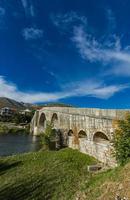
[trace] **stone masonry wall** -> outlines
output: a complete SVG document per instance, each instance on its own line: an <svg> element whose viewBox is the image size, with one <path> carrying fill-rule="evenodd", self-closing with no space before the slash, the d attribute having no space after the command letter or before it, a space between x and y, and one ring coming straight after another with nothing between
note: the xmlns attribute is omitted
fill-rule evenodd
<svg viewBox="0 0 130 200"><path fill-rule="evenodd" d="M64 135L65 141L69 147L78 149L82 152L93 156L99 160L109 165L114 165L115 161L115 160L111 155L111 141L113 137L114 131L113 125L113 120L123 118L127 110L123 110L101 109L85 108L51 107L46 107L36 112L32 120L31 127L31 132L35 135L37 135L44 131L46 126L47 121L51 121L53 120L54 127L53 128L57 130L61 130L62 134ZM76 146L74 143L74 133L76 129L78 139L78 143ZM78 134L82 130L85 134L83 138L79 138ZM99 141L94 141L95 133L98 140ZM73 133L70 137L68 134L70 130ZM99 138L102 137L104 138Z"/></svg>

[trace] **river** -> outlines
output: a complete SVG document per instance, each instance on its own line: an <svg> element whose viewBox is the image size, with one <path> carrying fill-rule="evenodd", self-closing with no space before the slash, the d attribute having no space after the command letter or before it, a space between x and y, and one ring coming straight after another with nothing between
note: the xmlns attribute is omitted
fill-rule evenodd
<svg viewBox="0 0 130 200"><path fill-rule="evenodd" d="M20 153L31 152L38 151L40 148L41 147L40 142L40 138L35 136L24 134L17 134L19 135L13 134L15 135L11 134L3 134L5 135L0 135L0 156L7 156L16 154Z"/></svg>

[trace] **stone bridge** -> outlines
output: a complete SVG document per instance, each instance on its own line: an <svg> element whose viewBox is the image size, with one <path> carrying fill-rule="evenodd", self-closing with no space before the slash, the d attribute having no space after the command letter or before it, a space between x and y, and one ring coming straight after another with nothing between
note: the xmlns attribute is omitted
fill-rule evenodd
<svg viewBox="0 0 130 200"><path fill-rule="evenodd" d="M36 111L31 123L31 133L34 135L38 135L44 132L46 125L47 121L53 123L53 130L61 133L63 137L63 145L67 146L71 148L78 149L82 152L93 156L103 163L110 165L114 165L115 161L111 154L112 148L111 142L114 134L113 120L123 118L127 110L98 109L86 108L81 108L59 107L45 107L40 110Z"/></svg>

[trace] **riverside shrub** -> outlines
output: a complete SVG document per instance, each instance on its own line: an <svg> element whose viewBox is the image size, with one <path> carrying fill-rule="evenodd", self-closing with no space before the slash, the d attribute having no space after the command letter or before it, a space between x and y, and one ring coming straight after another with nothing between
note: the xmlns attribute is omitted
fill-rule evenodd
<svg viewBox="0 0 130 200"><path fill-rule="evenodd" d="M114 137L113 144L113 145L115 149L115 155L118 163L123 164L125 164L130 158L130 113L127 113L124 120L119 120L118 119L117 126Z"/></svg>

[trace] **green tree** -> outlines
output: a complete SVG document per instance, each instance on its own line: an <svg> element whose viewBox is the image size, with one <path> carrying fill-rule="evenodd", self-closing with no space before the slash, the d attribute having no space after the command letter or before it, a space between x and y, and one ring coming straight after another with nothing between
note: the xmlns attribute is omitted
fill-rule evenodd
<svg viewBox="0 0 130 200"><path fill-rule="evenodd" d="M30 123L32 118L34 114L33 110L32 112L27 113L23 114L19 113L18 112L13 115L11 121L17 124L24 123Z"/></svg>
<svg viewBox="0 0 130 200"><path fill-rule="evenodd" d="M118 120L117 122L117 126L114 137L113 144L115 151L116 152L114 152L118 163L123 164L125 164L130 158L130 113L127 113L124 120Z"/></svg>
<svg viewBox="0 0 130 200"><path fill-rule="evenodd" d="M44 132L43 134L42 132L41 138L42 144L44 149L50 149L50 144L52 140L53 134L52 128L52 124L49 122L47 122L45 131Z"/></svg>

